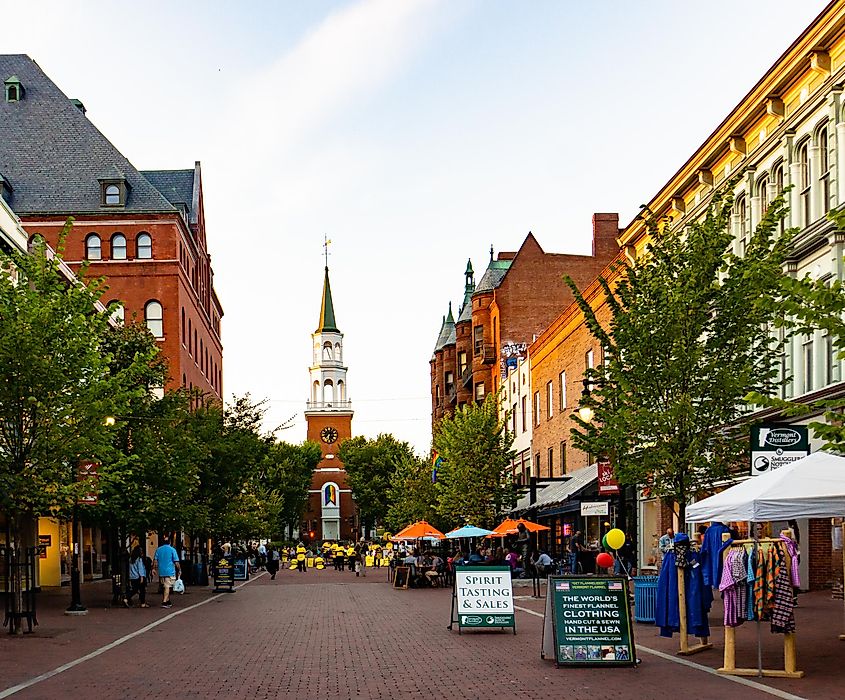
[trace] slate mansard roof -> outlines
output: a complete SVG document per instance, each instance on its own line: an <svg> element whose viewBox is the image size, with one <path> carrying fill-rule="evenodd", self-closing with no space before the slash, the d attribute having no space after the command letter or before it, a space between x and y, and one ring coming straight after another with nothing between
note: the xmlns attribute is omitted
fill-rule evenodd
<svg viewBox="0 0 845 700"><path fill-rule="evenodd" d="M178 208L184 207L189 216L190 223L196 223L196 213L194 209L195 177L195 169L186 169L182 170L169 170L139 171L171 204Z"/></svg>
<svg viewBox="0 0 845 700"><path fill-rule="evenodd" d="M12 191L9 203L17 214L63 214L105 212L116 208L102 206L100 178L124 178L128 186L125 204L120 210L130 212L172 212L178 210L153 183L133 166L68 97L53 83L33 60L25 55L0 55L0 82L16 75L24 89L23 99L8 104L0 94L0 174L11 185ZM183 192L184 175L176 175L171 184L176 191ZM190 211L192 199L186 201ZM159 184L166 185L159 177Z"/></svg>

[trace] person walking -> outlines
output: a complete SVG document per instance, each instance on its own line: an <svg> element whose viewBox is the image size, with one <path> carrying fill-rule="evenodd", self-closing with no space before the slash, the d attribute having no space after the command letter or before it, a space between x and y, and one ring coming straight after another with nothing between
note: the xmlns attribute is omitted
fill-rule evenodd
<svg viewBox="0 0 845 700"><path fill-rule="evenodd" d="M270 576L271 580L274 580L279 569L280 563L280 555L277 549L271 544L267 550L266 557L267 557L266 564L266 569Z"/></svg>
<svg viewBox="0 0 845 700"><path fill-rule="evenodd" d="M139 607L144 608L150 607L146 602L146 595L147 573L143 553L140 545L136 545L133 549L131 554L129 572L130 585L131 587L123 601L124 607L131 607L133 597L137 592L139 599Z"/></svg>
<svg viewBox="0 0 845 700"><path fill-rule="evenodd" d="M306 572L306 549L302 542L299 542L296 548L296 554L297 570L300 572Z"/></svg>
<svg viewBox="0 0 845 700"><path fill-rule="evenodd" d="M177 551L170 544L170 540L169 536L165 536L161 544L156 551L154 555L154 560L153 569L158 571L159 578L163 588L162 608L169 608L173 606L170 600L170 593L177 577L179 577L181 572L179 558Z"/></svg>

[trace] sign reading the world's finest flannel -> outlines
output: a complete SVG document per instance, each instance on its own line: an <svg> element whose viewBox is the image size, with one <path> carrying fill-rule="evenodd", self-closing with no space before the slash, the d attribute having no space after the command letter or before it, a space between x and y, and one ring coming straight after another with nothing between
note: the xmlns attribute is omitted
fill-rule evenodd
<svg viewBox="0 0 845 700"><path fill-rule="evenodd" d="M456 566L455 592L457 607L457 620L460 627L476 628L489 627L515 627L511 573L510 567L506 566Z"/></svg>
<svg viewBox="0 0 845 700"><path fill-rule="evenodd" d="M622 577L569 577L549 577L543 635L543 658L554 658L557 665L631 665L635 663L635 652L628 597L627 582Z"/></svg>

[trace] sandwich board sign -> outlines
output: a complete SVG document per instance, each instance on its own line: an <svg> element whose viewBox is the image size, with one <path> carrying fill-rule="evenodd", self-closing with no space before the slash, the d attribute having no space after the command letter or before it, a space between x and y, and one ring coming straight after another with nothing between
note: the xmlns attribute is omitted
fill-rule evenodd
<svg viewBox="0 0 845 700"><path fill-rule="evenodd" d="M511 627L516 635L515 615L510 566L456 566L455 571L455 581L452 597L452 606L449 630L454 622L458 623L459 634L463 628L502 628Z"/></svg>
<svg viewBox="0 0 845 700"><path fill-rule="evenodd" d="M756 424L751 427L751 475L755 476L770 472L810 454L808 429L808 425L760 424Z"/></svg>
<svg viewBox="0 0 845 700"><path fill-rule="evenodd" d="M541 657L554 659L556 666L624 666L636 664L636 660L626 578L622 577L604 576L550 576L548 580Z"/></svg>

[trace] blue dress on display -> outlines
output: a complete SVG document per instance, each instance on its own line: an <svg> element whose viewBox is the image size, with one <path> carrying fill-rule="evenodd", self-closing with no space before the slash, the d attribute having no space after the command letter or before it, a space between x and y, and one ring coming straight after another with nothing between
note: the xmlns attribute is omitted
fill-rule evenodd
<svg viewBox="0 0 845 700"><path fill-rule="evenodd" d="M684 574L687 610L687 633L700 637L710 636L708 614L713 600L712 589L704 584L701 562L701 554L691 551L686 554L687 565L684 569ZM672 637L673 633L680 631L680 617L678 599L678 581L675 551L669 551L664 557L658 580L657 594L655 610L655 623L660 629L660 635L664 637ZM690 543L687 534L680 533L675 536L675 544Z"/></svg>
<svg viewBox="0 0 845 700"><path fill-rule="evenodd" d="M731 532L722 522L713 522L705 532L701 548L701 565L704 584L713 588L718 588L721 579L722 561L722 552L730 544L730 539L726 542L722 542L722 534Z"/></svg>

